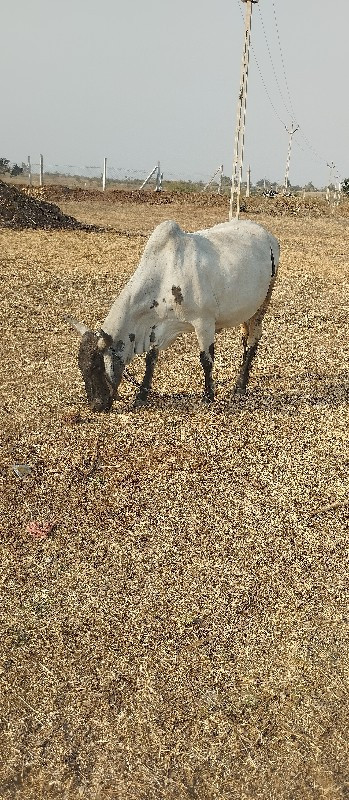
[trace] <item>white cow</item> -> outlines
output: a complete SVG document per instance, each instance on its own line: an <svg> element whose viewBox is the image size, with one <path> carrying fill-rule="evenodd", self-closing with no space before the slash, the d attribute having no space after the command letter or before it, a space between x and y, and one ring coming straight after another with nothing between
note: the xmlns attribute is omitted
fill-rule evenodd
<svg viewBox="0 0 349 800"><path fill-rule="evenodd" d="M261 323L270 299L276 276L280 250L278 241L262 227L254 222L235 220L193 233L186 233L174 221L166 221L157 226L148 241L137 269L110 309L100 331L93 332L72 318L67 318L82 336L78 360L85 384L89 404L94 411L110 410L126 364L127 366L136 354L146 353L146 370L137 398L137 402L145 402L148 397L155 365L159 351L168 347L182 332L195 331L200 349L200 359L205 378L204 400L211 401L215 398L212 376L215 333L226 328L242 326L243 357L235 388L235 392L244 393L248 382L250 368L261 334Z"/></svg>

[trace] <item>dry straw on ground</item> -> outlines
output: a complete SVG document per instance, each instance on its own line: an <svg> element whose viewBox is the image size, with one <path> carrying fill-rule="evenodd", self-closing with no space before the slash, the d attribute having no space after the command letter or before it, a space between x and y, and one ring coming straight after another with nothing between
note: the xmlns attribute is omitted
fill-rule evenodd
<svg viewBox="0 0 349 800"><path fill-rule="evenodd" d="M209 410L200 404L202 378L195 338L186 335L160 359L149 409L133 408L134 387L126 382L110 415L94 415L87 409L76 361L78 343L62 319L67 312L93 326L102 320L112 300L132 272L144 247L144 236L161 219L173 217L190 230L227 218L223 205L175 200L170 205L66 198L60 208L84 222L112 226L108 232L1 230L2 342L0 515L2 534L0 761L0 796L5 800L67 799L106 800L276 800L335 800L348 797L348 609L347 605L348 437L348 330L349 234L347 219L338 210L333 216L301 215L257 216L282 242L282 264L247 398L233 401L230 394L241 351L237 333L225 332L217 340L217 401ZM18 478L12 467L26 463L31 471ZM131 366L136 379L142 372L141 359Z"/></svg>

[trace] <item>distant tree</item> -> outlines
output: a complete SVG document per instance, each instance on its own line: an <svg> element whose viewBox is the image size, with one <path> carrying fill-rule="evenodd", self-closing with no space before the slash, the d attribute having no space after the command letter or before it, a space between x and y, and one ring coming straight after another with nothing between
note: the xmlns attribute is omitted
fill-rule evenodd
<svg viewBox="0 0 349 800"><path fill-rule="evenodd" d="M221 178L222 186L223 187L228 187L230 188L232 183L231 178L228 176L222 175L222 180Z"/></svg>
<svg viewBox="0 0 349 800"><path fill-rule="evenodd" d="M18 165L19 164L15 163L12 168L10 172L11 176L16 176L22 174L23 174L23 168L18 166Z"/></svg>
<svg viewBox="0 0 349 800"><path fill-rule="evenodd" d="M270 188L272 184L268 179L260 179L260 180L256 182L256 186L259 188Z"/></svg>
<svg viewBox="0 0 349 800"><path fill-rule="evenodd" d="M341 184L342 190L345 195L349 195L349 178L345 178L342 182Z"/></svg>
<svg viewBox="0 0 349 800"><path fill-rule="evenodd" d="M0 158L0 174L4 174L10 171L9 168L10 161L8 159L4 158Z"/></svg>
<svg viewBox="0 0 349 800"><path fill-rule="evenodd" d="M307 192L316 192L317 190L316 188L311 181L304 186L304 190Z"/></svg>

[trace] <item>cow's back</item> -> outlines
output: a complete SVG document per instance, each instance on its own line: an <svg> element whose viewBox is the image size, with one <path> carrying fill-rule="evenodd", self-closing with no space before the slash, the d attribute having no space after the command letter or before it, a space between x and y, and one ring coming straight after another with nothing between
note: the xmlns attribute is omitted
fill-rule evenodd
<svg viewBox="0 0 349 800"><path fill-rule="evenodd" d="M186 323L193 324L198 316L214 318L218 327L234 327L252 316L263 302L279 260L279 248L277 240L261 226L254 222L234 220L192 233L185 233L175 221L166 221L157 226L148 241L139 265L128 285L132 306L139 311L154 308L154 317L172 325L175 318L182 324Z"/></svg>
<svg viewBox="0 0 349 800"><path fill-rule="evenodd" d="M204 286L208 314L214 308L214 315L218 325L225 327L234 326L251 317L264 301L272 278L276 272L279 259L279 245L276 239L261 226L253 221L233 221L219 224L211 228L202 230L188 236L194 240L195 244L194 250L198 253L196 275L190 278ZM202 306L206 305L203 297Z"/></svg>

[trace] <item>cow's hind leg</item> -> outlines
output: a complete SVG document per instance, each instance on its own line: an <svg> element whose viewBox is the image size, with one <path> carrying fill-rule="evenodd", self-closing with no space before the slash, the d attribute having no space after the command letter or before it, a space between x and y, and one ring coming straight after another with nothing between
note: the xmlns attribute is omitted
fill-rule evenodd
<svg viewBox="0 0 349 800"><path fill-rule="evenodd" d="M145 372L142 383L140 386L138 394L136 396L135 404L144 404L147 402L152 382L155 367L158 357L159 352L157 348L153 347L146 355L146 367Z"/></svg>
<svg viewBox="0 0 349 800"><path fill-rule="evenodd" d="M233 392L235 394L244 395L248 384L251 366L256 353L261 332L259 329L258 332L253 324L253 318L247 322L241 325L243 352L243 356Z"/></svg>
<svg viewBox="0 0 349 800"><path fill-rule="evenodd" d="M243 356L233 393L243 395L245 394L249 379L250 372L253 360L256 354L259 342L262 335L262 322L270 301L271 296L275 281L275 279L272 279L268 292L264 302L253 317L241 325L243 352Z"/></svg>
<svg viewBox="0 0 349 800"><path fill-rule="evenodd" d="M214 322L205 323L200 320L199 321L195 321L194 326L200 349L200 362L204 372L205 386L203 400L206 402L212 402L214 399L214 384L212 375L214 360L214 345L215 327Z"/></svg>

